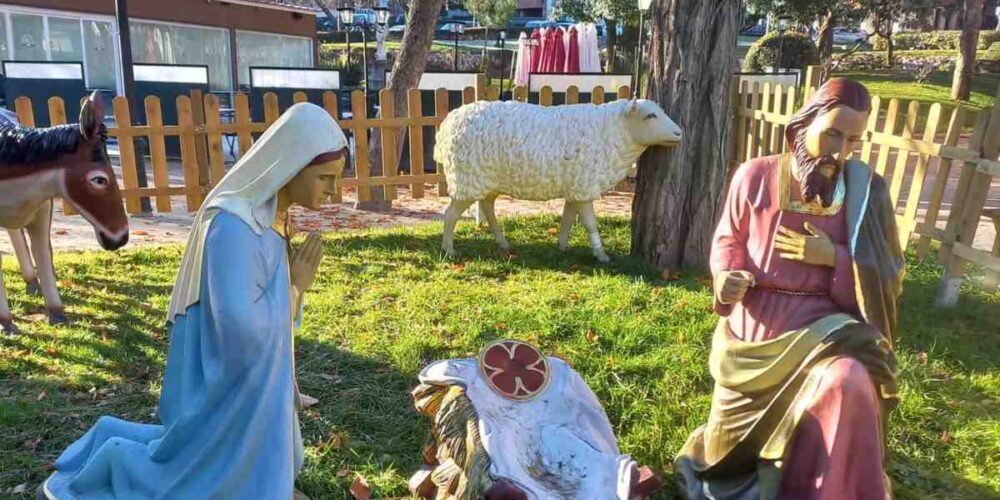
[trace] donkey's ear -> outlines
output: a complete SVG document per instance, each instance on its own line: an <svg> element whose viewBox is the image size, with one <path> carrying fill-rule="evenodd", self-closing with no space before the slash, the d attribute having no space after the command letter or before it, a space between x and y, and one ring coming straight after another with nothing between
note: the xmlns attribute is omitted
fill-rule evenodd
<svg viewBox="0 0 1000 500"><path fill-rule="evenodd" d="M83 101L80 116L79 123L81 135L87 140L95 140L99 138L100 128L104 118L104 108L102 96L99 91L94 91L91 95Z"/></svg>

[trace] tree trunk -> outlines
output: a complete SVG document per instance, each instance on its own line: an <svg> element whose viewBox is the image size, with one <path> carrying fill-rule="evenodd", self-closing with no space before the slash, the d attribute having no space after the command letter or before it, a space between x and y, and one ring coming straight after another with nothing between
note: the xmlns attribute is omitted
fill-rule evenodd
<svg viewBox="0 0 1000 500"><path fill-rule="evenodd" d="M405 29L399 52L394 62L386 88L394 92L394 105L396 116L407 116L407 91L417 86L424 71L427 57L434 39L436 24L445 0L413 0L409 6ZM371 176L383 175L383 163L381 142L381 129L372 129L369 151ZM371 202L357 204L358 208L368 210L388 210L392 205L385 197L384 187L371 187ZM397 158L401 154L406 128L401 128L396 130L397 136Z"/></svg>
<svg viewBox="0 0 1000 500"><path fill-rule="evenodd" d="M647 96L658 102L683 131L683 140L672 149L651 148L640 159L632 223L632 254L660 269L684 267L707 268L711 239L726 178L732 126L731 92L732 76L735 68L740 0L655 0L651 10L652 38L648 51L650 68Z"/></svg>
<svg viewBox="0 0 1000 500"><path fill-rule="evenodd" d="M968 100L969 98L972 77L975 71L976 61L976 52L980 28L982 23L982 14L985 0L964 0L964 14L962 30L960 40L959 57L956 62L954 71L951 98L957 100Z"/></svg>
<svg viewBox="0 0 1000 500"><path fill-rule="evenodd" d="M617 31L617 22L612 19L607 19L605 28L606 30L606 38L607 42L606 46L607 50L607 58L605 68L606 73L615 73L615 52L618 38Z"/></svg>
<svg viewBox="0 0 1000 500"><path fill-rule="evenodd" d="M830 9L821 21L817 38L819 43L820 60L825 63L830 60L833 54L833 29L837 21L836 16Z"/></svg>

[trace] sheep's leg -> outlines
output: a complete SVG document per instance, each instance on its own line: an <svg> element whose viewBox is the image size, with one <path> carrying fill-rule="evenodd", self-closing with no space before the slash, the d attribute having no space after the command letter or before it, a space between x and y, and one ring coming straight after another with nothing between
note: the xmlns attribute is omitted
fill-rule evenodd
<svg viewBox="0 0 1000 500"><path fill-rule="evenodd" d="M2 253L0 253L0 330L3 334L12 335L19 333L13 321L13 317L9 307L5 291L2 267Z"/></svg>
<svg viewBox="0 0 1000 500"><path fill-rule="evenodd" d="M561 251L565 251L569 249L568 238L573 225L576 220L578 210L576 206L576 203L566 199L564 206L558 240L558 247Z"/></svg>
<svg viewBox="0 0 1000 500"><path fill-rule="evenodd" d="M476 200L460 200L452 199L452 200L444 215L444 228L442 246L443 250L448 257L453 257L455 254L453 240L455 227L462 215Z"/></svg>
<svg viewBox="0 0 1000 500"><path fill-rule="evenodd" d="M39 284L37 271L31 255L25 235L23 230L7 230L18 261L22 277L26 284L26 290L29 295L39 295L41 291Z"/></svg>
<svg viewBox="0 0 1000 500"><path fill-rule="evenodd" d="M597 221L592 202L593 201L579 202L577 206L582 222L587 231L589 240L593 255L602 263L609 263L610 259L604 250L599 234Z"/></svg>
<svg viewBox="0 0 1000 500"><path fill-rule="evenodd" d="M479 202L479 205L491 229L502 254L506 256L510 255L510 246L504 235L496 217L495 210L495 206L496 196L491 196Z"/></svg>
<svg viewBox="0 0 1000 500"><path fill-rule="evenodd" d="M471 207L470 215L474 220L477 227L482 225L486 219L485 212L483 206L483 202L481 201L476 203L474 207Z"/></svg>
<svg viewBox="0 0 1000 500"><path fill-rule="evenodd" d="M65 314L63 305L56 286L56 277L53 264L53 256L50 236L53 208L53 204L50 200L47 205L39 210L27 226L27 231L31 246L31 252L36 261L41 287L49 317L49 321L51 325L68 324L69 322Z"/></svg>

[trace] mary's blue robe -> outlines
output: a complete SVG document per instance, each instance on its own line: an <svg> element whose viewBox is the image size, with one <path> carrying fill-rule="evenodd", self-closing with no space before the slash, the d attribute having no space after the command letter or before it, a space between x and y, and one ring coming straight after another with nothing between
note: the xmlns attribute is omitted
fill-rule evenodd
<svg viewBox="0 0 1000 500"><path fill-rule="evenodd" d="M140 424L103 416L83 437L64 451L55 464L57 471L46 484L47 494L60 500L79 499L291 499L294 481L302 462L301 438L295 409L288 266L284 241L271 229L257 236L243 220L222 210L211 222L205 240L200 302L193 305L172 324L165 378L159 406L160 425Z"/></svg>

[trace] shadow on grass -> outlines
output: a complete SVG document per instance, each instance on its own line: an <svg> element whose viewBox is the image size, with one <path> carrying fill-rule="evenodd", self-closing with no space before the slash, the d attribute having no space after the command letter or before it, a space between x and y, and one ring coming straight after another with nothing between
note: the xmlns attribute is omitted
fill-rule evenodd
<svg viewBox="0 0 1000 500"><path fill-rule="evenodd" d="M395 369L391 363L371 357L360 356L316 340L300 340L296 343L298 380L301 391L319 399L320 403L299 413L304 443L307 448L307 464L297 480L298 488L313 498L348 498L348 488L358 473L370 480L373 498L407 496L404 485L409 476L420 467L422 447L429 435L429 422L415 412L410 392L418 383L416 373L404 374Z"/></svg>
<svg viewBox="0 0 1000 500"><path fill-rule="evenodd" d="M1000 296L969 287L963 290L959 307L952 309L935 308L933 304L942 270L935 260L919 260L911 256L908 262L896 349L901 363L901 377L905 391L900 407L891 418L889 428L890 453L887 466L897 498L1000 498L1000 491L957 474L976 467L980 477L990 478L990 467L997 464L997 459L985 456L986 451L996 446L983 426L994 421L1000 410L1000 401L983 389L984 380L997 375L1000 362ZM970 463L968 458L979 455L978 463ZM958 457L966 458L965 463L955 463Z"/></svg>

